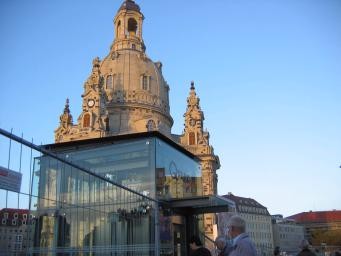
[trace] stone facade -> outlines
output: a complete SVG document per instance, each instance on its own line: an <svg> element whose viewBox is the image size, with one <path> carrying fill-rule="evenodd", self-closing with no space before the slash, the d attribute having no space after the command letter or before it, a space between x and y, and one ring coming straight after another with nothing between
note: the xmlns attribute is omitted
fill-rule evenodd
<svg viewBox="0 0 341 256"><path fill-rule="evenodd" d="M119 9L114 19L115 38L108 55L101 61L97 56L93 61L91 74L84 84L82 111L75 125L71 114L68 99L60 119L60 125L55 131L55 143L70 141L134 133L156 130L172 139L197 156L201 162L204 195L217 195L217 179L216 170L220 167L219 158L214 153L213 148L209 142L209 133L203 130L204 115L200 108L199 100L195 92L194 83L191 83L190 94L187 100L187 110L185 114L185 128L182 135L171 134L171 128L173 124L173 120L170 114L169 97L169 87L162 74L162 63L150 60L145 52L146 48L142 36L142 27L144 16L140 11L140 7L133 0L126 0ZM213 227L215 219L213 214L207 214L205 218L206 235L213 238Z"/></svg>
<svg viewBox="0 0 341 256"><path fill-rule="evenodd" d="M278 215L276 216L272 216L273 222L272 229L273 227L274 246L276 247L278 246L282 252L287 252L285 253L296 255L300 250L300 245L301 241L305 238L305 231L303 226L299 225L293 220L283 219L283 216Z"/></svg>

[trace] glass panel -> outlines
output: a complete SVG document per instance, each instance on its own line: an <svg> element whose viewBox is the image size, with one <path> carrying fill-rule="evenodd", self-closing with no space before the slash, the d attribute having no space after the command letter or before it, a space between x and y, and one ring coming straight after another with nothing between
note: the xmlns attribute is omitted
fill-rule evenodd
<svg viewBox="0 0 341 256"><path fill-rule="evenodd" d="M60 253L64 255L112 255L116 253L123 255L133 255L137 252L141 255L154 255L154 237L155 221L154 210L159 208L154 202L116 186L109 182L46 156L35 158L34 181L33 192L39 197L32 197L32 208L35 216L33 245L30 249L30 253L38 253L42 255L52 255ZM150 196L154 195L154 139L144 139L131 142L104 146L100 148L85 149L62 154L75 163L80 164L108 179Z"/></svg>
<svg viewBox="0 0 341 256"><path fill-rule="evenodd" d="M154 147L154 143L153 139L139 139L141 140L127 141L128 142L101 146L101 147L82 149L72 152L64 152L63 156L67 157L70 161L90 170L112 181L144 194L152 197L155 193L154 182L155 178L153 162L151 158L153 156L152 152Z"/></svg>
<svg viewBox="0 0 341 256"><path fill-rule="evenodd" d="M200 164L196 161L188 156L177 150L159 139L156 139L156 178L157 195L161 198L183 198L203 195L202 194L201 183L201 173Z"/></svg>

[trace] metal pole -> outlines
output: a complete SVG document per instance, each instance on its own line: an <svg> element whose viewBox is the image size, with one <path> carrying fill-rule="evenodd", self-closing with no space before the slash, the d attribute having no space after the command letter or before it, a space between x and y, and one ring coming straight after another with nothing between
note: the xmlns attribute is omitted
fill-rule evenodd
<svg viewBox="0 0 341 256"><path fill-rule="evenodd" d="M155 204L154 210L155 222L155 229L154 233L155 239L154 238L155 250L155 256L159 256L160 254L160 243L159 226L159 205L156 201Z"/></svg>
<svg viewBox="0 0 341 256"><path fill-rule="evenodd" d="M8 164L7 168L9 169L10 165L11 151L11 138L8 139L10 139L9 143L9 147L8 160ZM8 190L6 190L6 204L5 202L6 207L4 208L7 208L8 204ZM13 128L11 128L11 132L10 134L12 135Z"/></svg>
<svg viewBox="0 0 341 256"><path fill-rule="evenodd" d="M20 144L20 152L19 167L19 173L21 173L22 161L22 144ZM17 207L19 210L20 196L20 190L17 194ZM21 137L22 139L23 137L23 132Z"/></svg>

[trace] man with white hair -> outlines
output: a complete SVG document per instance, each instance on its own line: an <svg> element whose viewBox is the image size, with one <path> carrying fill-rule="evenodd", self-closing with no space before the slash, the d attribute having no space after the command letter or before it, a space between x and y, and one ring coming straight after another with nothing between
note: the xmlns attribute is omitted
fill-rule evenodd
<svg viewBox="0 0 341 256"><path fill-rule="evenodd" d="M230 236L233 240L233 249L231 253L230 252L230 256L256 256L257 254L255 247L249 236L245 231L246 231L246 225L245 220L241 217L237 215L234 215L229 219L227 224L228 230L228 236Z"/></svg>

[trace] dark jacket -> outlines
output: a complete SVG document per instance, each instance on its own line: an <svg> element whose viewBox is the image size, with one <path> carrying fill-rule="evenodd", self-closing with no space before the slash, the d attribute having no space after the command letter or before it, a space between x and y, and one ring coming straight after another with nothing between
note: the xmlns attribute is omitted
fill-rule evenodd
<svg viewBox="0 0 341 256"><path fill-rule="evenodd" d="M211 255L210 251L206 248L205 247L201 247L196 250L192 252L191 256L211 256Z"/></svg>
<svg viewBox="0 0 341 256"><path fill-rule="evenodd" d="M316 254L311 251L312 250L307 249L303 249L297 256L316 256Z"/></svg>
<svg viewBox="0 0 341 256"><path fill-rule="evenodd" d="M233 247L231 246L226 245L222 251L217 255L220 256L228 256L233 249Z"/></svg>

